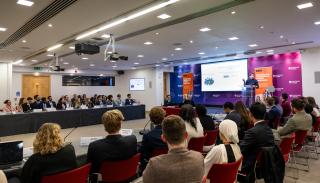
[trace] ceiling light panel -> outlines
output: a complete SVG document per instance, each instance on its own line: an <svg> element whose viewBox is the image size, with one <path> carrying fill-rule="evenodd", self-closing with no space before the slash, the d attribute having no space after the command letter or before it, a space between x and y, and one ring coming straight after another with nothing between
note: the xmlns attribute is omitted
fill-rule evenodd
<svg viewBox="0 0 320 183"><path fill-rule="evenodd" d="M52 51L57 49L63 46L63 44L58 44L56 45L55 45L51 47L48 48L47 51Z"/></svg>
<svg viewBox="0 0 320 183"><path fill-rule="evenodd" d="M18 0L17 3L17 4L30 7L31 6L35 3L29 0Z"/></svg>
<svg viewBox="0 0 320 183"><path fill-rule="evenodd" d="M211 30L210 28L206 27L202 28L199 30L202 32L207 32Z"/></svg>
<svg viewBox="0 0 320 183"><path fill-rule="evenodd" d="M171 16L167 14L162 14L158 16L156 16L160 19L166 19L171 18Z"/></svg>
<svg viewBox="0 0 320 183"><path fill-rule="evenodd" d="M1 27L0 26L0 31L3 32L7 30L7 28Z"/></svg>
<svg viewBox="0 0 320 183"><path fill-rule="evenodd" d="M305 9L308 8L313 7L313 4L310 2L306 3L297 5L297 8L301 10L301 9Z"/></svg>

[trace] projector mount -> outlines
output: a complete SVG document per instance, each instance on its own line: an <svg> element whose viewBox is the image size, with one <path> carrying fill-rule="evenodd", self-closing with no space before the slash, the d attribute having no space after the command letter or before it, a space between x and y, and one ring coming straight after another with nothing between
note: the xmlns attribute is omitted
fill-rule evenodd
<svg viewBox="0 0 320 183"><path fill-rule="evenodd" d="M104 61L108 61L108 60L112 62L114 62L120 60L126 60L124 61L128 60L128 56L120 56L118 52L115 51L115 39L113 35L114 34L110 34L110 37L108 43L104 52Z"/></svg>

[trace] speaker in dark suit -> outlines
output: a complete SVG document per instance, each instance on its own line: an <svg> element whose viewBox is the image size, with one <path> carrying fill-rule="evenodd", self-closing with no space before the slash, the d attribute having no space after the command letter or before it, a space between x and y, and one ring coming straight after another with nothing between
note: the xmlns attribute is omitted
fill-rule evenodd
<svg viewBox="0 0 320 183"><path fill-rule="evenodd" d="M47 108L56 108L57 107L56 102L53 101L51 96L48 96L48 100L46 104Z"/></svg>

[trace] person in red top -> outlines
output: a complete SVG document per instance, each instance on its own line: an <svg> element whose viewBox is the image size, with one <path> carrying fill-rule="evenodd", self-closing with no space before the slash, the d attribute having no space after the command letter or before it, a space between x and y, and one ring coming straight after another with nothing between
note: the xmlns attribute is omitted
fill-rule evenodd
<svg viewBox="0 0 320 183"><path fill-rule="evenodd" d="M281 105L283 109L282 119L281 121L282 123L286 121L286 120L283 119L290 117L289 116L291 115L292 111L290 102L288 100L288 96L290 96L286 93L282 93L282 97L281 95L282 100Z"/></svg>

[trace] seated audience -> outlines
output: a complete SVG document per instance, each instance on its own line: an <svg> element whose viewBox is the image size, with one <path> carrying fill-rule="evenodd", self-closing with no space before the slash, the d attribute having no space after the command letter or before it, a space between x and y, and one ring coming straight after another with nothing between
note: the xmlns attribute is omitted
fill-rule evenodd
<svg viewBox="0 0 320 183"><path fill-rule="evenodd" d="M281 105L280 106L280 102L279 97L273 96L272 98L274 99L275 105L279 111L280 113L280 118L283 114L283 109Z"/></svg>
<svg viewBox="0 0 320 183"><path fill-rule="evenodd" d="M103 101L102 95L99 95L95 101L95 105L98 106L102 106L103 104L104 106Z"/></svg>
<svg viewBox="0 0 320 183"><path fill-rule="evenodd" d="M165 99L164 100L164 106L168 106L172 105L171 96L170 95L166 95Z"/></svg>
<svg viewBox="0 0 320 183"><path fill-rule="evenodd" d="M102 117L102 122L106 131L108 134L106 138L92 142L89 146L88 151L87 157L87 161L92 163L91 173L99 173L101 164L105 161L116 161L129 159L137 153L137 140L134 135L126 136L122 136L119 132L121 128L121 124L124 119L122 113L118 110L111 110L104 113Z"/></svg>
<svg viewBox="0 0 320 183"><path fill-rule="evenodd" d="M189 95L184 95L184 97L182 105L187 105L188 104L194 107L195 105L194 101L193 100L192 95L188 94Z"/></svg>
<svg viewBox="0 0 320 183"><path fill-rule="evenodd" d="M48 96L48 100L46 106L47 104L47 108L56 108L57 106L56 107L56 102L53 101L52 96Z"/></svg>
<svg viewBox="0 0 320 183"><path fill-rule="evenodd" d="M113 95L108 95L107 98L106 105L115 105L113 98Z"/></svg>
<svg viewBox="0 0 320 183"><path fill-rule="evenodd" d="M292 117L287 121L286 125L282 128L278 129L278 132L280 136L285 136L290 134L296 131L301 130L311 130L312 126L312 117L308 114L305 111L305 106L306 104L304 100L300 98L296 98L291 101L291 105L294 113L293 117Z"/></svg>
<svg viewBox="0 0 320 183"><path fill-rule="evenodd" d="M81 106L82 105L81 101L81 97L79 94L74 102L73 106L75 109L79 109Z"/></svg>
<svg viewBox="0 0 320 183"><path fill-rule="evenodd" d="M242 140L244 138L245 132L246 131L248 130L250 125L252 124L251 122L250 113L248 109L247 109L245 105L242 101L237 101L235 105L235 110L239 115L240 113L241 120L240 124L238 126L238 131L239 139Z"/></svg>
<svg viewBox="0 0 320 183"><path fill-rule="evenodd" d="M5 100L4 103L4 107L2 108L3 112L7 112L8 113L13 112L17 112L16 108L13 106L10 100Z"/></svg>
<svg viewBox="0 0 320 183"><path fill-rule="evenodd" d="M0 183L7 183L7 179L6 176L2 170L0 170Z"/></svg>
<svg viewBox="0 0 320 183"><path fill-rule="evenodd" d="M117 99L115 101L115 105L118 106L122 106L123 104L123 102L121 98L121 94L117 94Z"/></svg>
<svg viewBox="0 0 320 183"><path fill-rule="evenodd" d="M24 112L28 112L32 111L32 107L33 101L31 97L28 97L27 100L27 102L22 104L23 113Z"/></svg>
<svg viewBox="0 0 320 183"><path fill-rule="evenodd" d="M148 164L143 174L143 183L190 183L192 182L197 183L201 183L204 173L204 166L203 157L201 153L193 151L188 151L186 141L188 139L188 135L184 121L179 116L171 115L166 117L162 123L162 130L163 132L162 137L163 141L167 143L169 150L168 154L161 155L150 159Z"/></svg>
<svg viewBox="0 0 320 183"><path fill-rule="evenodd" d="M39 95L35 95L34 98L35 100L33 104L32 105L32 109L43 109L43 106L41 101L41 97Z"/></svg>
<svg viewBox="0 0 320 183"><path fill-rule="evenodd" d="M241 152L244 158L243 161L242 166L242 170L248 174L252 174L254 169L256 158L262 147L268 147L273 146L275 145L273 133L270 127L265 123L264 119L266 112L266 107L264 104L256 103L250 107L250 116L252 120L254 123L254 127L253 127L246 131L244 138L240 143Z"/></svg>
<svg viewBox="0 0 320 183"><path fill-rule="evenodd" d="M127 98L125 100L125 105L133 105L133 103L135 103L134 99L131 98L131 94L127 94Z"/></svg>
<svg viewBox="0 0 320 183"><path fill-rule="evenodd" d="M89 100L87 97L87 101L86 104L88 108L93 108L94 106L94 101L93 103L94 99L92 96Z"/></svg>
<svg viewBox="0 0 320 183"><path fill-rule="evenodd" d="M61 97L58 101L56 109L59 110L65 110L67 108L64 97Z"/></svg>
<svg viewBox="0 0 320 183"><path fill-rule="evenodd" d="M283 109L283 113L282 117L286 118L290 116L292 111L290 103L288 100L289 95L286 93L282 93L281 97L282 99L281 105Z"/></svg>
<svg viewBox="0 0 320 183"><path fill-rule="evenodd" d="M66 95L62 98L64 98L64 103L66 107L66 108L70 108L72 104L70 100L68 95Z"/></svg>
<svg viewBox="0 0 320 183"><path fill-rule="evenodd" d="M43 106L42 109L46 109L47 107L47 102L46 97L42 97L41 99L42 105Z"/></svg>
<svg viewBox="0 0 320 183"><path fill-rule="evenodd" d="M317 117L315 113L312 105L308 103L309 104L306 104L305 108L305 112L310 115L311 115L312 119L312 125L314 125L317 120Z"/></svg>
<svg viewBox="0 0 320 183"><path fill-rule="evenodd" d="M193 105L187 104L185 105L183 105L180 110L180 117L185 121L186 125L186 130L188 134L188 140L190 140L192 138L203 137L204 135L203 127L202 126L198 117L196 117L196 114L192 106Z"/></svg>
<svg viewBox="0 0 320 183"><path fill-rule="evenodd" d="M18 107L17 105L16 107L16 111L19 112L23 112L23 110L22 106L25 102L26 104L25 98L23 97L19 99Z"/></svg>
<svg viewBox="0 0 320 183"><path fill-rule="evenodd" d="M219 132L220 138L222 141L224 143L213 147L210 151L206 156L204 161L205 167L205 177L208 174L213 164L219 164L230 163L235 162L240 159L242 155L241 154L240 148L238 145L239 141L238 136L238 128L236 124L233 121L229 120L225 120L220 123L219 128Z"/></svg>
<svg viewBox="0 0 320 183"><path fill-rule="evenodd" d="M227 103L224 103L223 108L224 112L227 114L225 118L225 119L229 119L233 121L239 126L239 125L241 122L241 118L240 114L236 111L235 112L233 103L229 102L225 102Z"/></svg>
<svg viewBox="0 0 320 183"><path fill-rule="evenodd" d="M102 95L102 103L103 105L107 105L107 97L104 95Z"/></svg>
<svg viewBox="0 0 320 183"><path fill-rule="evenodd" d="M281 116L281 112L277 106L275 105L275 101L273 97L269 97L268 99L267 97L267 103L270 108L270 109L265 118L267 119L265 120L268 120L269 127L275 129L278 127L275 123L276 123L276 120L280 120Z"/></svg>
<svg viewBox="0 0 320 183"><path fill-rule="evenodd" d="M161 124L165 116L165 111L160 107L153 107L150 112L149 114L150 120L155 126L151 131L143 135L142 142L140 149L141 157L141 168L139 168L143 171L147 164L154 149L159 148L167 148L167 145L163 142L161 138L162 132L162 128Z"/></svg>
<svg viewBox="0 0 320 183"><path fill-rule="evenodd" d="M307 97L308 102L313 108L313 112L312 112L314 116L319 117L320 117L319 107L318 106L315 101L314 97L309 97L311 96Z"/></svg>
<svg viewBox="0 0 320 183"><path fill-rule="evenodd" d="M22 183L40 183L43 176L48 175L56 174L62 172L77 168L77 162L74 147L70 144L64 146L63 140L60 133L61 130L59 125L54 123L44 123L39 129L35 139L33 143L33 150L34 154L30 157L28 159L24 165L21 175L21 179Z"/></svg>
<svg viewBox="0 0 320 183"><path fill-rule="evenodd" d="M196 104L196 112L200 121L201 124L205 132L206 131L210 131L215 130L215 124L212 117L208 115L207 114L207 110L205 106L203 105L198 104L197 106Z"/></svg>

